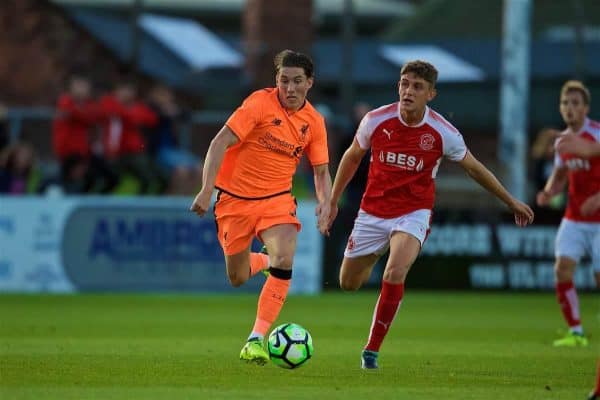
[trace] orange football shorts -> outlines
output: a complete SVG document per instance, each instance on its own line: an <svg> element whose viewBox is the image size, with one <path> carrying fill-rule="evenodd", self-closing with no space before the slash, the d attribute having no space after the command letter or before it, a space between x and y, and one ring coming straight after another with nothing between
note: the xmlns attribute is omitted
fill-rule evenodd
<svg viewBox="0 0 600 400"><path fill-rule="evenodd" d="M223 192L219 192L214 208L218 239L226 255L236 254L248 248L255 236L260 239L261 232L275 225L284 224L294 224L299 232L302 225L296 215L297 204L294 197L289 193L274 196L266 199L252 200L238 198Z"/></svg>

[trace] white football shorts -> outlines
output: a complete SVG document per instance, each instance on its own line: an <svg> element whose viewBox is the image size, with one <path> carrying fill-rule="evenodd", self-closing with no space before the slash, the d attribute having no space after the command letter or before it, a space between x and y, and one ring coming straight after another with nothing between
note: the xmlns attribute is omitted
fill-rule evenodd
<svg viewBox="0 0 600 400"><path fill-rule="evenodd" d="M360 209L357 216L344 253L345 257L353 258L366 255L373 254L382 255L388 250L391 236L395 232L405 232L413 236L418 239L422 246L426 238L430 226L431 210L427 209L421 209L395 218L385 219L374 216Z"/></svg>
<svg viewBox="0 0 600 400"><path fill-rule="evenodd" d="M588 254L591 258L592 264L592 268L596 271L600 272L600 223L593 223L577 222L563 218L559 227L556 238L555 253L556 257L567 257L572 259L579 263L582 257Z"/></svg>

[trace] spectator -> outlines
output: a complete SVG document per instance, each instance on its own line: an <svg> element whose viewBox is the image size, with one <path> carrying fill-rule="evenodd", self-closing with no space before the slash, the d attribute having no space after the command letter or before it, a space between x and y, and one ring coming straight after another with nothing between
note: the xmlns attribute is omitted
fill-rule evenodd
<svg viewBox="0 0 600 400"><path fill-rule="evenodd" d="M81 193L95 191L106 193L111 192L118 182L118 176L111 170L101 154L101 148L93 151L90 138L90 131L99 120L100 115L98 107L93 101L91 83L85 76L73 75L69 80L67 92L59 97L56 108L56 114L53 124L53 142L54 152L61 165L61 184L66 193Z"/></svg>
<svg viewBox="0 0 600 400"><path fill-rule="evenodd" d="M7 110L5 106L1 103L0 104L0 151L6 147L7 145L8 147L9 140L8 136L7 119L6 121Z"/></svg>
<svg viewBox="0 0 600 400"><path fill-rule="evenodd" d="M355 214L358 210L366 184L369 170L369 157L364 157L361 162L352 181L349 184L347 189L345 202L352 210L352 214ZM343 156L343 152L348 149L354 140L360 122L367 113L372 109L371 105L365 102L357 102L353 108L353 118L351 128L349 132L343 136L341 144L339 148L342 150L337 158L339 160Z"/></svg>
<svg viewBox="0 0 600 400"><path fill-rule="evenodd" d="M194 194L200 189L202 178L202 161L192 153L183 149L179 145L177 130L177 124L187 117L177 104L173 93L167 86L157 85L151 90L148 103L158 117L158 123L147 130L148 151L158 165L171 178L166 192L175 195L189 195Z"/></svg>
<svg viewBox="0 0 600 400"><path fill-rule="evenodd" d="M531 156L533 163L533 179L536 192L544 187L554 167L555 147L555 142L561 132L553 128L542 128L538 133L532 145ZM559 195L554 198L550 207L555 209L564 207L565 195Z"/></svg>
<svg viewBox="0 0 600 400"><path fill-rule="evenodd" d="M32 147L26 144L20 143L14 145L10 145L4 148L0 153L0 193L6 193L16 195L35 192L35 186L34 159L34 153Z"/></svg>
<svg viewBox="0 0 600 400"><path fill-rule="evenodd" d="M158 117L149 107L137 100L137 90L134 84L128 81L122 81L117 83L112 93L103 96L100 100L100 107L102 116L103 136L103 143L106 156L117 168L121 173L128 173L135 177L139 183L138 194L149 194L153 188L155 192L163 192L165 184L165 180L161 172L149 157L144 137L141 132L142 128L155 126L158 122Z"/></svg>

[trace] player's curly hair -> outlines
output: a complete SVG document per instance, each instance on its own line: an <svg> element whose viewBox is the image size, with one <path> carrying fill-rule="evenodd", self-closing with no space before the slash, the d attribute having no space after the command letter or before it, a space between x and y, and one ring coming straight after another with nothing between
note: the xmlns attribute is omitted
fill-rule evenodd
<svg viewBox="0 0 600 400"><path fill-rule="evenodd" d="M438 72L436 68L431 64L425 61L419 60L414 60L406 63L402 67L400 72L400 76L409 73L414 73L417 77L421 78L430 83L434 88L437 81L438 76Z"/></svg>
<svg viewBox="0 0 600 400"><path fill-rule="evenodd" d="M287 49L278 53L274 58L274 62L276 74L279 74L280 69L283 67L298 67L303 69L307 78L312 78L314 73L314 67L312 59L308 56L302 53Z"/></svg>
<svg viewBox="0 0 600 400"><path fill-rule="evenodd" d="M591 101L591 97L589 89L581 81L577 80L567 80L562 87L560 95L562 97L570 92L578 92L582 95L585 105L589 105Z"/></svg>

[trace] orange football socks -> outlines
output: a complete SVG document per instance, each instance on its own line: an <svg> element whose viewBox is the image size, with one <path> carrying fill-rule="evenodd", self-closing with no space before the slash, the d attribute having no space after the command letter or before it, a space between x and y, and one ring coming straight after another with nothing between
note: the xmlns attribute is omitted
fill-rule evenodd
<svg viewBox="0 0 600 400"><path fill-rule="evenodd" d="M291 270L283 270L275 268L270 268L270 274L265 283L259 296L256 320L252 332L252 336L257 336L264 337L271 326L276 320L285 301L291 282Z"/></svg>
<svg viewBox="0 0 600 400"><path fill-rule="evenodd" d="M269 259L268 255L261 253L250 253L250 276L254 276L259 272L268 268Z"/></svg>

